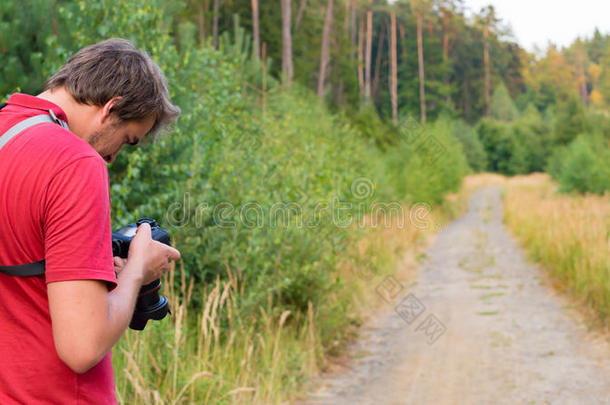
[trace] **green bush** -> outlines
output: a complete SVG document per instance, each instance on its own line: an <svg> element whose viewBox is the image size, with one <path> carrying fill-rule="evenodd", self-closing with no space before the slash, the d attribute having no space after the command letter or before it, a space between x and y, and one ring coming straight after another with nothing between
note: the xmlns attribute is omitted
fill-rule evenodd
<svg viewBox="0 0 610 405"><path fill-rule="evenodd" d="M587 123L583 106L581 100L575 97L571 97L566 100L558 100L557 109L555 116L553 131L555 145L558 146L566 145L572 141L577 135L584 133L587 129Z"/></svg>
<svg viewBox="0 0 610 405"><path fill-rule="evenodd" d="M600 193L610 190L610 147L607 140L599 135L580 135L568 145L557 150L550 160L549 169L550 174L559 182L560 190L568 192L572 191Z"/></svg>
<svg viewBox="0 0 610 405"><path fill-rule="evenodd" d="M492 118L502 121L509 122L519 118L519 112L508 91L504 83L500 83L495 89L490 101L489 114Z"/></svg>
<svg viewBox="0 0 610 405"><path fill-rule="evenodd" d="M509 175L524 174L543 170L545 166L553 143L553 139L548 125L534 108L528 108L521 117L511 122L500 121L492 118L483 119L478 124L477 131L486 152L488 164L487 170Z"/></svg>
<svg viewBox="0 0 610 405"><path fill-rule="evenodd" d="M441 118L435 122L422 127L412 119L405 119L402 123L402 136L398 144L386 153L387 168L386 173L395 195L410 202L424 202L430 204L440 203L446 193L456 191L461 184L462 177L468 172L468 164L463 152L461 143L453 134L453 123L449 119Z"/></svg>
<svg viewBox="0 0 610 405"><path fill-rule="evenodd" d="M487 169L491 171L506 174L512 174L512 170L510 162L515 150L515 140L511 135L510 124L492 119L489 118L481 120L477 126L477 132L486 152L488 164Z"/></svg>
<svg viewBox="0 0 610 405"><path fill-rule="evenodd" d="M477 132L463 120L456 120L453 129L453 135L461 142L464 153L471 169L475 172L479 172L484 171L487 167L487 154L480 140Z"/></svg>

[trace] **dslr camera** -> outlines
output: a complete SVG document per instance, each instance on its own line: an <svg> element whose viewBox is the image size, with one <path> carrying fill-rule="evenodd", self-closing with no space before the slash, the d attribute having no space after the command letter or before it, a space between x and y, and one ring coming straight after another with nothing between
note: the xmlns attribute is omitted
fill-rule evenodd
<svg viewBox="0 0 610 405"><path fill-rule="evenodd" d="M134 330L143 330L149 319L160 320L164 318L170 311L167 298L159 294L159 290L162 282L158 279L141 287L139 292L134 313L130 322L129 327ZM134 223L129 224L112 232L112 244L113 256L117 256L123 258L127 258L129 250L130 243L134 236L139 225L146 223L150 224L152 235L152 239L165 244L171 246L170 238L168 232L160 227L154 219L143 218Z"/></svg>

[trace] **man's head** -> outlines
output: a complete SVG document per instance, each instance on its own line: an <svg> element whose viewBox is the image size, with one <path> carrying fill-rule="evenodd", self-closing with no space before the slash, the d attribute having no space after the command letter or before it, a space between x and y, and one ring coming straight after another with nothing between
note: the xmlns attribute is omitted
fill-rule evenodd
<svg viewBox="0 0 610 405"><path fill-rule="evenodd" d="M181 110L170 102L166 81L160 69L145 52L137 50L129 41L121 39L109 39L84 48L71 57L65 65L48 80L45 86L45 93L67 93L73 101L72 106L61 106L68 116L71 130L76 134L87 141L108 161L112 161L123 145L136 143L147 134L152 137L164 127L177 119Z"/></svg>

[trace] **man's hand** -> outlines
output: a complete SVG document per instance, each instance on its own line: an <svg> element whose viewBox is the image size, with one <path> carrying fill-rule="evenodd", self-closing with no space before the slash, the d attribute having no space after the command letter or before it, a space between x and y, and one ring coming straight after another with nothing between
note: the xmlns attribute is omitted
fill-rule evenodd
<svg viewBox="0 0 610 405"><path fill-rule="evenodd" d="M75 372L84 373L99 362L119 339L127 327L131 319L140 287L161 277L162 273L169 270L171 261L180 259L180 253L174 248L152 240L150 224L143 224L138 229L130 245L128 259L114 258L115 269L118 274L118 286L109 293L105 282L98 280L73 280L48 283L47 289L54 341L58 356Z"/></svg>
<svg viewBox="0 0 610 405"><path fill-rule="evenodd" d="M117 278L125 266L127 262L127 259L116 256L113 259L115 274Z"/></svg>
<svg viewBox="0 0 610 405"><path fill-rule="evenodd" d="M151 228L147 222L139 226L130 244L127 261L125 263L126 266L135 262L138 268L144 270L142 275L143 279L142 285L145 285L161 277L162 273L171 270L171 261L175 261L180 259L180 252L174 248L159 242L152 239Z"/></svg>

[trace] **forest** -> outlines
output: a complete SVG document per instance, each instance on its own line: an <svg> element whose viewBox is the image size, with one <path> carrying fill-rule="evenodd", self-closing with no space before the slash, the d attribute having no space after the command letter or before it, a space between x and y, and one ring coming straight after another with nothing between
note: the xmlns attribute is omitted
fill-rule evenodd
<svg viewBox="0 0 610 405"><path fill-rule="evenodd" d="M166 74L172 99L183 110L179 121L159 141L121 153L109 168L113 228L145 216L159 219L184 257L164 283L173 313L170 321L156 322L141 334L129 332L115 351L114 362L120 403L183 403L203 397L202 403L275 403L297 396L312 375L324 367L327 356L339 353L362 321L357 312L364 306L368 281L361 271L380 279L390 273L407 241L388 243L378 238L385 231L364 224L391 214L392 203L407 210L424 207L426 227L406 225L413 245L461 212L445 196L459 193L466 175L488 172L509 176L548 172L562 194L603 196L610 188L610 36L592 27L590 35L562 48L551 43L536 55L524 49L492 6L470 12L462 0L141 0L2 0L0 6L0 102L16 91L34 95L41 93L45 80L81 47L112 37L126 38L150 54ZM334 208L338 201L344 204L340 214Z"/></svg>

